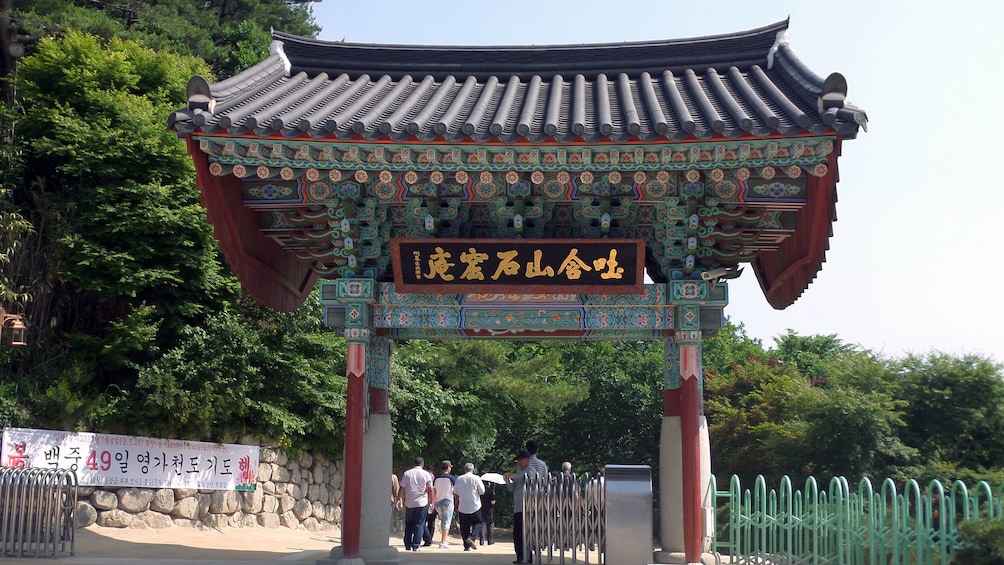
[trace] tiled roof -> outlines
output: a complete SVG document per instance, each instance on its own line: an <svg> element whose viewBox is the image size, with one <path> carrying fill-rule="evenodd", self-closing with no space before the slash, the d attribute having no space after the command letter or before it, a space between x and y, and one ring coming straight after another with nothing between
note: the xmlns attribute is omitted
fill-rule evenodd
<svg viewBox="0 0 1004 565"><path fill-rule="evenodd" d="M770 305L781 310L794 302L822 268L835 215L837 164L841 143L868 125L865 113L846 100L847 82L836 72L822 79L801 63L787 44L787 21L744 32L677 40L581 45L521 46L439 46L385 45L322 41L273 32L272 55L250 69L213 85L200 76L189 81L189 105L170 114L169 127L188 140L207 211L228 261L246 288L264 304L286 311L301 304L317 276L332 276L347 259L334 251L364 248L385 254L386 240L423 218L403 212L412 204L423 204L413 193L452 166L466 177L489 161L475 154L506 147L525 152L530 163L595 147L598 160L580 156L559 173L551 164L546 173L579 178L576 194L564 201L565 188L547 196L558 210L534 228L568 231L596 196L580 174L619 175L637 166L650 173L695 175L707 179L755 178L762 189L778 170L793 179L807 173L804 180L788 182L805 197L789 201L772 192L728 204L728 217L689 227L650 200L618 203L650 211L644 222L624 219L636 235L645 229L657 230L661 239L648 239L650 260L662 272L707 251L696 268L751 266ZM382 192L374 201L384 208L375 237L352 243L328 222L306 226L287 219L302 216L309 199L257 208L243 201L258 179L335 178L368 178L367 163L380 169ZM474 210L450 228L500 229L506 218L489 210L492 197L474 192L462 203ZM422 152L448 147L450 162L432 160L419 167L408 157L391 167L383 152L409 152L427 143ZM494 160L490 170L507 175L538 174L512 161L501 170ZM708 195L708 210L734 197L727 191ZM371 259L351 251L357 265ZM693 229L711 231L700 238L690 233ZM529 185L506 180L512 190ZM629 158L613 157L631 146ZM366 188L374 196L377 184L373 180ZM816 151L811 143L821 143L829 149ZM644 161L650 152L657 168ZM467 147L474 157L461 159ZM326 213L343 213L338 205Z"/></svg>
<svg viewBox="0 0 1004 565"><path fill-rule="evenodd" d="M273 32L273 53L268 59L234 77L212 85L196 83L189 108L172 113L169 126L179 133L279 135L287 138L499 142L615 142L782 136L836 132L849 139L867 122L864 112L842 99L846 86L839 74L826 81L805 67L786 44L787 21L746 32L679 40L584 45L483 47L385 45L322 41ZM824 84L834 84L837 90L825 96Z"/></svg>

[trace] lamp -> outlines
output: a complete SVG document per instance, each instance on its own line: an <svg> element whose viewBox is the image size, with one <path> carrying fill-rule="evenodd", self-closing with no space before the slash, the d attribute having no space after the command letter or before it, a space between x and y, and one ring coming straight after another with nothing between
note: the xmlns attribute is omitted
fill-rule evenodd
<svg viewBox="0 0 1004 565"><path fill-rule="evenodd" d="M13 322L11 325L11 345L18 347L27 345L26 336L27 327L23 322L21 316L16 314L9 314L0 306L0 347L3 343L2 337L4 329L8 322Z"/></svg>

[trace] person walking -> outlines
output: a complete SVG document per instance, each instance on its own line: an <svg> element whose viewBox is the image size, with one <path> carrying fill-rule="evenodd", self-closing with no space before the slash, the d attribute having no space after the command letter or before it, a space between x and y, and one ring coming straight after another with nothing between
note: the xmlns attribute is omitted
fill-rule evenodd
<svg viewBox="0 0 1004 565"><path fill-rule="evenodd" d="M493 514L496 501L496 496L494 488L494 483L483 482L485 487L485 492L481 497L481 516L483 524L479 536L479 544L483 545L487 541L489 546L494 544L493 535L493 529L494 519Z"/></svg>
<svg viewBox="0 0 1004 565"><path fill-rule="evenodd" d="M398 495L400 486L399 477L393 473L391 475L391 499L392 531L404 534L403 533L401 522L401 512L398 508Z"/></svg>
<svg viewBox="0 0 1004 565"><path fill-rule="evenodd" d="M563 549L567 551L574 545L580 545L575 540L582 537L582 520L575 520L581 515L579 511L579 497L578 486L574 476L571 471L572 465L568 460L561 463L561 471L556 475L554 489L560 494L559 503L560 534L563 538L562 543Z"/></svg>
<svg viewBox="0 0 1004 565"><path fill-rule="evenodd" d="M438 515L438 519L441 532L441 540L438 548L446 549L450 547L449 540L449 530L453 519L456 477L451 473L453 464L448 460L443 460L440 465L441 473L435 477L434 483L435 493L435 509Z"/></svg>
<svg viewBox="0 0 1004 565"><path fill-rule="evenodd" d="M536 440L530 439L525 443L526 450L530 455L530 466L535 469L538 475L545 478L549 472L547 464L537 456L539 446Z"/></svg>
<svg viewBox="0 0 1004 565"><path fill-rule="evenodd" d="M436 525L437 513L434 506L435 499L434 496L430 499L429 507L423 529L423 547L431 546L434 539L434 534L436 530ZM426 465L425 470L429 478L430 482L434 481L433 467L430 465Z"/></svg>
<svg viewBox="0 0 1004 565"><path fill-rule="evenodd" d="M414 461L414 467L404 472L400 480L397 501L398 508L405 507L405 530L403 539L406 550L418 551L422 538L422 531L431 497L434 493L431 478L424 468L424 458L416 457Z"/></svg>
<svg viewBox="0 0 1004 565"><path fill-rule="evenodd" d="M507 473L505 476L507 489L514 493L513 536L513 542L516 559L513 564L531 563L530 557L524 544L523 511L523 490L530 480L538 476L538 472L530 464L530 453L526 450L520 450L516 457L517 469L516 473Z"/></svg>
<svg viewBox="0 0 1004 565"><path fill-rule="evenodd" d="M471 463L465 463L464 468L465 473L457 478L456 485L457 504L460 526L460 531L465 551L476 550L477 546L476 539L480 534L482 526L481 511L481 496L486 492L481 478L474 474L475 466Z"/></svg>

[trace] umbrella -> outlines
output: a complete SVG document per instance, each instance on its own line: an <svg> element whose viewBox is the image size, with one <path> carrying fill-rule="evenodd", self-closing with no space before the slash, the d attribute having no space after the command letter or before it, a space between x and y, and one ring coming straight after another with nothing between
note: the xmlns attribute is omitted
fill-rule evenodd
<svg viewBox="0 0 1004 565"><path fill-rule="evenodd" d="M488 482L499 484L505 484L505 480L501 474L492 472L481 475L481 480Z"/></svg>

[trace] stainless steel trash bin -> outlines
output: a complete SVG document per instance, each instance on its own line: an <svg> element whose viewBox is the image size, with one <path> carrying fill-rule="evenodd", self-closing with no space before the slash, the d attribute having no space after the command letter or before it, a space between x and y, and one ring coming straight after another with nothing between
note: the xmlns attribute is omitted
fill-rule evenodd
<svg viewBox="0 0 1004 565"><path fill-rule="evenodd" d="M616 565L644 565L653 563L653 505L651 467L646 465L606 465L604 473L605 495L605 563Z"/></svg>

